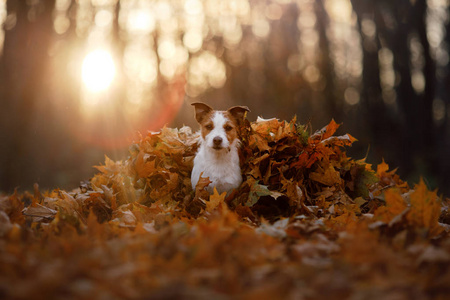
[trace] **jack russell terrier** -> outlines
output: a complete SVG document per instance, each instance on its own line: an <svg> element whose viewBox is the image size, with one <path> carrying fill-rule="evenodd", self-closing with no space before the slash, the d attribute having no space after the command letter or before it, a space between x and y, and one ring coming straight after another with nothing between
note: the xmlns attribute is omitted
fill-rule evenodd
<svg viewBox="0 0 450 300"><path fill-rule="evenodd" d="M191 176L192 188L195 189L200 177L209 177L211 184L205 189L212 194L215 187L219 193L227 192L238 187L242 182L242 176L240 166L238 150L241 143L238 136L238 128L245 118L246 112L251 111L245 106L234 106L225 111L217 111L203 103L191 103L195 108L195 116L197 121L201 127L201 133L199 149L194 159L194 165Z"/></svg>

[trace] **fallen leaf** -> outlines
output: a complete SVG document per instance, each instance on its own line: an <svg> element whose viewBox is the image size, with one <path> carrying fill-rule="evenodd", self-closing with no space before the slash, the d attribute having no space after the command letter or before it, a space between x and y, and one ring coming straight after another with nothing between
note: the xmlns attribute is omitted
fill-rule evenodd
<svg viewBox="0 0 450 300"><path fill-rule="evenodd" d="M429 191L426 186L422 178L419 183L415 187L414 191L410 194L410 202L411 206L407 218L410 224L414 226L428 230L428 236L433 237L441 233L444 229L438 224L439 217L441 213L441 208L440 201L437 195L436 191Z"/></svg>
<svg viewBox="0 0 450 300"><path fill-rule="evenodd" d="M262 196L269 196L271 193L268 188L267 186L259 184L258 181L254 181L250 188L249 198L247 202L244 204L247 206L251 206L255 205Z"/></svg>
<svg viewBox="0 0 450 300"><path fill-rule="evenodd" d="M382 206L377 209L374 213L375 219L380 220L385 223L390 223L394 217L400 215L407 207L407 203L397 190L393 189L389 189L384 192L384 197L386 202L386 206Z"/></svg>
<svg viewBox="0 0 450 300"><path fill-rule="evenodd" d="M55 215L56 215L57 211L49 208L45 206L38 204L35 205L37 206L30 206L26 208L24 208L23 213L23 214L27 216L41 218L45 219L50 220L54 219Z"/></svg>
<svg viewBox="0 0 450 300"><path fill-rule="evenodd" d="M214 191L212 195L210 195L209 200L210 201L206 201L206 211L210 212L212 211L219 206L219 204L223 203L225 199L225 197L227 193L225 192L224 192L221 194L220 195L215 187L214 186Z"/></svg>
<svg viewBox="0 0 450 300"><path fill-rule="evenodd" d="M335 170L335 169L330 163L325 169L323 168L319 165L317 170L314 172L310 173L309 177L310 179L318 182L323 184L327 186L340 185L341 181L341 178L339 172Z"/></svg>

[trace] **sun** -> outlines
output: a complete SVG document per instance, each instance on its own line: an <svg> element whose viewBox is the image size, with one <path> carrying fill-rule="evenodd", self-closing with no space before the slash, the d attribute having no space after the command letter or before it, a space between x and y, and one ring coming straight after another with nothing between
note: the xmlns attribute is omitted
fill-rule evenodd
<svg viewBox="0 0 450 300"><path fill-rule="evenodd" d="M82 66L82 79L84 84L89 91L94 92L100 92L106 90L111 84L115 76L116 71L114 62L112 57L110 53L105 50L97 49L87 54L83 61Z"/></svg>

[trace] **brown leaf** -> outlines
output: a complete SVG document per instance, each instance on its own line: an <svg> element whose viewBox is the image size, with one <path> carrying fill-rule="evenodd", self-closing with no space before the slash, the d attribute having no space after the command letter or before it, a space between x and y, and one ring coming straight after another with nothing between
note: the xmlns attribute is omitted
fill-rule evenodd
<svg viewBox="0 0 450 300"><path fill-rule="evenodd" d="M12 195L8 197L1 197L0 200L0 211L4 211L8 216L12 224L16 223L20 225L24 223L25 219L22 213L23 207L24 209L24 204L21 200L19 195L16 189Z"/></svg>
<svg viewBox="0 0 450 300"><path fill-rule="evenodd" d="M193 199L188 201L185 205L187 211L192 215L196 216L200 214L202 210L206 209L206 204L207 200L209 200L210 195L206 188L212 181L209 180L209 177L202 177L203 173L201 173L200 176L199 180L195 188L195 194Z"/></svg>
<svg viewBox="0 0 450 300"><path fill-rule="evenodd" d="M7 214L6 213L6 212L0 210L0 237L2 237L8 234L13 227Z"/></svg>
<svg viewBox="0 0 450 300"><path fill-rule="evenodd" d="M45 219L50 220L54 219L55 215L56 215L57 211L49 208L45 206L39 204L35 204L35 206L30 206L26 208L23 210L23 214L27 216L41 218Z"/></svg>
<svg viewBox="0 0 450 300"><path fill-rule="evenodd" d="M310 179L323 184L327 186L340 185L341 181L340 175L330 163L329 165L324 168L323 167L319 165L317 170L314 172L310 173L309 177Z"/></svg>

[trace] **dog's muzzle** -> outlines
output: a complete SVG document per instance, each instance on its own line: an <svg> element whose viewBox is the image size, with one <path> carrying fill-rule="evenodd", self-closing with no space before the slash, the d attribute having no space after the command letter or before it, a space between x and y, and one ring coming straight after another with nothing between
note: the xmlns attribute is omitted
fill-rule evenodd
<svg viewBox="0 0 450 300"><path fill-rule="evenodd" d="M222 145L223 139L221 137L217 136L213 138L213 148L217 150L219 150L223 148Z"/></svg>

